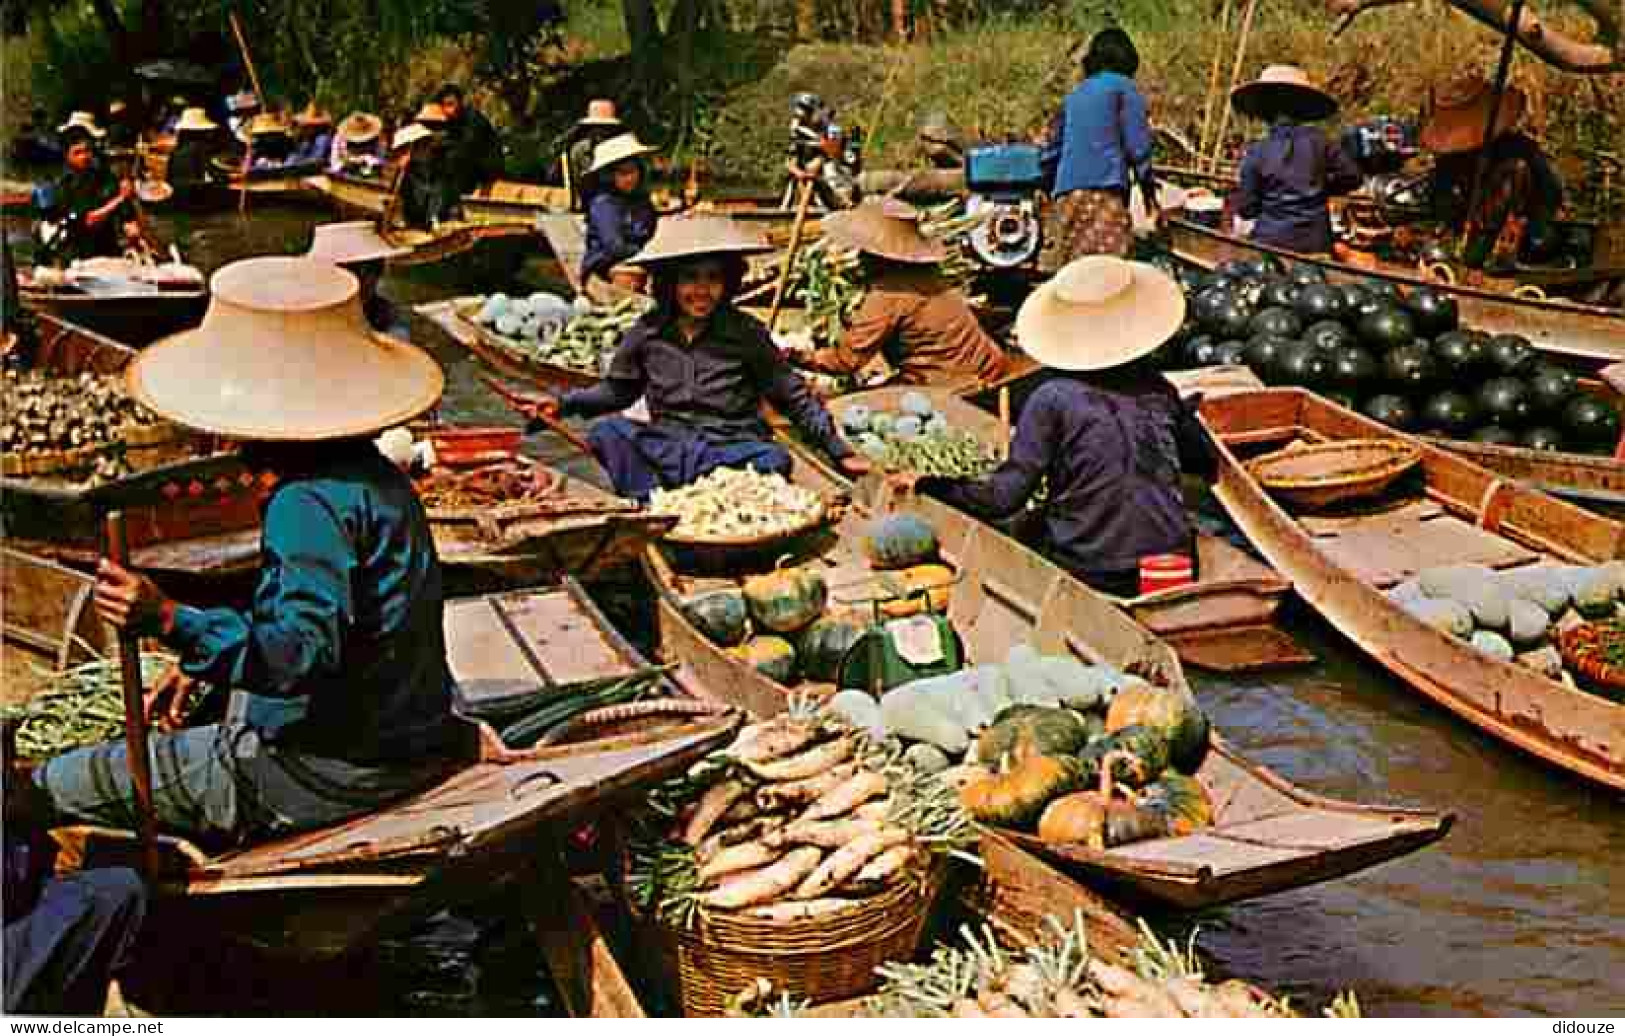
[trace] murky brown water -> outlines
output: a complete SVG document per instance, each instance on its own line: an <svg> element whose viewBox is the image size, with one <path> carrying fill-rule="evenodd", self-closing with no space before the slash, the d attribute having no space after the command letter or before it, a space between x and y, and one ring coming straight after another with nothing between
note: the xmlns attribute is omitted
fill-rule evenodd
<svg viewBox="0 0 1625 1036"><path fill-rule="evenodd" d="M1261 679L1196 679L1203 703L1224 733L1250 755L1314 791L1343 798L1454 810L1457 824L1445 841L1407 858L1341 881L1227 908L1201 919L1201 943L1225 969L1316 1005L1351 987L1371 1015L1625 1015L1625 802L1541 767L1422 702L1312 616L1297 615L1292 629L1323 661L1308 670ZM421 1013L551 1013L551 1001L524 942L509 938L487 919L484 927L453 926L449 948L425 942L390 948L379 1006ZM175 221L190 260L207 270L241 256L303 250L319 210L259 209L246 221L231 215ZM413 331L447 369L446 414L458 420L511 424L515 418L477 384L475 362L419 320ZM402 305L496 287L493 269L462 275L462 262L450 268L412 270L387 280L385 292ZM537 447L553 458L566 454L544 442Z"/></svg>

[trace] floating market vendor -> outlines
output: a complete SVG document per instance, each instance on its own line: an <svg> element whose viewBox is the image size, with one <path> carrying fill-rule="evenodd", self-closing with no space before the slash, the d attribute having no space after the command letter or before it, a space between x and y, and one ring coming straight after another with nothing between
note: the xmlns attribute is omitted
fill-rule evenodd
<svg viewBox="0 0 1625 1036"><path fill-rule="evenodd" d="M975 480L892 475L893 484L939 499L985 519L1004 519L1021 514L1047 479L1047 499L1027 516L1034 528L1017 530L1021 537L1099 591L1126 597L1138 595L1141 561L1161 555L1184 554L1195 564L1194 532L1180 492L1182 470L1211 478L1216 472L1216 453L1204 430L1170 383L1149 362L1150 355L1180 328L1186 306L1177 281L1150 265L1097 255L1072 262L1031 295L1018 314L1016 333L1025 351L1054 373L1030 395L1019 415L1007 461L989 475Z"/></svg>
<svg viewBox="0 0 1625 1036"><path fill-rule="evenodd" d="M1333 241L1327 198L1359 188L1362 178L1358 167L1339 145L1319 129L1308 124L1330 118L1337 110L1337 101L1313 84L1303 69L1285 65L1268 66L1258 80L1237 87L1230 100L1237 111L1270 124L1269 134L1249 147L1240 167L1238 189L1229 201L1233 213L1254 222L1251 240L1307 254L1330 254Z"/></svg>
<svg viewBox="0 0 1625 1036"><path fill-rule="evenodd" d="M904 384L960 387L999 380L1008 366L1002 349L985 333L962 293L944 281L936 266L946 256L943 247L920 232L918 210L894 199L870 199L851 210L826 216L821 223L826 238L836 245L860 251L865 268L865 293L839 341L825 348L797 353L794 360L804 367L828 374L851 375L863 369L880 353Z"/></svg>
<svg viewBox="0 0 1625 1036"><path fill-rule="evenodd" d="M69 260L98 256L116 256L122 252L124 242L140 242L141 232L133 205L134 185L130 180L119 181L98 159L95 142L104 135L89 113L75 112L63 128L65 173L35 195L39 236L47 254Z"/></svg>
<svg viewBox="0 0 1625 1036"><path fill-rule="evenodd" d="M295 133L293 149L286 161L289 166L325 168L328 163L333 144L333 128L331 115L312 100L293 118Z"/></svg>
<svg viewBox="0 0 1625 1036"><path fill-rule="evenodd" d="M240 142L246 144L248 140L248 128L252 121L262 111L259 96L251 90L243 90L229 96L226 101L227 117L227 125L234 137Z"/></svg>
<svg viewBox="0 0 1625 1036"><path fill-rule="evenodd" d="M784 447L774 442L760 411L763 400L772 402L853 477L869 471L869 464L840 437L829 413L780 355L763 324L731 305L746 270L746 256L772 250L760 238L723 216L692 216L665 218L635 262L650 269L657 305L627 332L600 384L555 398L539 397L527 408L532 415L549 421L561 416L598 417L587 436L592 449L620 495L646 501L653 489L683 487L719 467L751 467L763 473L789 473L792 460ZM645 397L651 419L646 422L611 415L631 406Z"/></svg>
<svg viewBox="0 0 1625 1036"><path fill-rule="evenodd" d="M384 122L376 115L358 111L348 115L337 124L329 160L329 171L358 171L368 175L383 165L382 131Z"/></svg>
<svg viewBox="0 0 1625 1036"><path fill-rule="evenodd" d="M593 295L595 280L617 284L635 291L642 287L643 271L624 265L656 234L657 214L647 190L647 172L643 159L656 150L641 143L634 134L624 133L597 146L589 170L589 201L581 279Z"/></svg>
<svg viewBox="0 0 1625 1036"><path fill-rule="evenodd" d="M158 127L159 134L166 137L174 135L181 117L190 103L184 95L176 94L171 96L164 108Z"/></svg>
<svg viewBox="0 0 1625 1036"><path fill-rule="evenodd" d="M566 186L572 191L572 209L586 210L591 200L591 193L595 186L589 175L597 147L606 141L626 132L613 100L596 99L589 102L587 114L574 125L567 138L567 155Z"/></svg>
<svg viewBox="0 0 1625 1036"><path fill-rule="evenodd" d="M1503 95L1488 143L1484 135L1494 100L1493 87L1477 72L1467 72L1442 85L1434 94L1434 110L1419 135L1422 147L1436 155L1432 191L1436 215L1467 238L1463 259L1472 267L1484 267L1501 238L1507 259L1538 263L1551 260L1559 245L1553 222L1565 197L1562 181L1534 138L1518 130L1528 106L1523 90L1510 84ZM1469 211L1473 181L1481 156L1484 160L1484 174L1476 206Z"/></svg>
<svg viewBox="0 0 1625 1036"><path fill-rule="evenodd" d="M440 143L439 129L445 121L438 105L425 105L415 121L396 131L391 148L401 179L397 192L405 221L410 227L429 228L451 218L457 201L442 173L444 151Z"/></svg>
<svg viewBox="0 0 1625 1036"><path fill-rule="evenodd" d="M254 170L275 170L288 164L294 148L293 127L283 113L263 113L250 121L248 130L249 136L248 157Z"/></svg>
<svg viewBox="0 0 1625 1036"><path fill-rule="evenodd" d="M111 149L133 149L137 143L138 127L133 120L130 106L122 99L112 99L107 108L108 122L106 144Z"/></svg>
<svg viewBox="0 0 1625 1036"><path fill-rule="evenodd" d="M221 128L210 119L202 108L193 107L186 110L176 125L176 144L167 164L167 180L172 189L177 204L184 204L214 178L210 163L214 149L215 133Z"/></svg>
<svg viewBox="0 0 1625 1036"><path fill-rule="evenodd" d="M210 845L235 844L340 822L431 787L478 758L504 763L524 756L504 750L489 727L456 716L442 624L442 576L426 514L408 477L379 453L371 438L430 409L441 396L444 375L423 351L366 328L353 275L302 257L265 257L233 263L212 276L210 306L202 325L142 350L126 374L131 396L167 420L241 443L246 465L275 479L263 510L262 561L253 602L245 609L192 607L172 600L150 580L105 560L99 570L94 602L102 619L118 629L160 640L179 655L183 677L161 680L148 704L154 717L170 716L196 680L259 698L296 704L277 724L254 717L254 704L221 722L153 734L150 743L158 826ZM122 741L70 751L44 762L33 778L54 816L133 829L135 795Z"/></svg>
<svg viewBox="0 0 1625 1036"><path fill-rule="evenodd" d="M434 101L444 115L444 176L453 197L458 198L473 193L501 176L504 170L504 159L501 141L495 129L484 114L468 105L463 88L454 84L445 84L435 93Z"/></svg>
<svg viewBox="0 0 1625 1036"><path fill-rule="evenodd" d="M395 306L378 291L387 260L404 254L406 250L392 245L380 235L372 221L350 221L318 225L314 228L312 242L306 256L343 267L354 275L359 283L362 308L369 325L375 331L388 333L397 328L399 320Z"/></svg>

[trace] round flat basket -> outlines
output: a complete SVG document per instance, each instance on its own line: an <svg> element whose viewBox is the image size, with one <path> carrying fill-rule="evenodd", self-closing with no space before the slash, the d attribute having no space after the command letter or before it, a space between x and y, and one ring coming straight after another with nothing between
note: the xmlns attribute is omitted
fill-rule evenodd
<svg viewBox="0 0 1625 1036"><path fill-rule="evenodd" d="M831 518L828 503L821 501L817 511L796 524L765 535L707 538L684 536L672 531L663 536L663 542L676 550L682 568L695 567L709 569L720 566L747 565L753 561L778 557L790 543L822 528Z"/></svg>
<svg viewBox="0 0 1625 1036"><path fill-rule="evenodd" d="M1608 660L1610 656L1625 657L1625 628L1612 623L1583 623L1558 632L1557 647L1566 667L1576 674L1585 687L1604 697L1625 703L1625 667Z"/></svg>
<svg viewBox="0 0 1625 1036"><path fill-rule="evenodd" d="M1266 489L1300 508L1317 509L1344 502L1378 495L1421 461L1422 450L1414 444L1388 439L1361 439L1287 448L1255 459L1246 465L1248 471Z"/></svg>

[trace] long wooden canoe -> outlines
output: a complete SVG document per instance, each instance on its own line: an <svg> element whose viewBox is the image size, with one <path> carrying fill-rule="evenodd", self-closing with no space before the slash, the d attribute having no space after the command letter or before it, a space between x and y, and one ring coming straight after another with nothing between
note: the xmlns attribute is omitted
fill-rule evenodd
<svg viewBox="0 0 1625 1036"><path fill-rule="evenodd" d="M735 714L720 711L655 730L542 749L531 760L511 765L478 764L467 767L437 786L395 806L346 822L240 850L212 855L180 838L163 838L165 877L157 883L154 907L162 924L200 925L273 956L315 961L340 957L430 909L489 894L498 881L529 866L563 824L579 822L650 782L678 772L721 743L738 721ZM447 602L445 618L449 662L466 698L536 691L643 671L647 664L607 622L577 585L560 589ZM55 832L65 851L63 866L92 866L131 858L135 843L130 833L76 826ZM691 698L688 686L668 679L666 695Z"/></svg>
<svg viewBox="0 0 1625 1036"><path fill-rule="evenodd" d="M1049 854L1072 874L1163 904L1189 909L1301 886L1406 854L1445 835L1454 819L1447 814L1330 803L1294 789L1262 768L1238 758L1217 739L1198 773L1218 808L1214 826L1194 835L1139 842L1093 856L1070 852ZM964 641L970 664L1003 660L1012 646L1026 642L1040 651L1111 665L1177 686L1186 685L1178 655L1115 605L1025 546L936 501L917 498L899 507L927 519L937 530L943 558L959 572L947 614ZM738 580L682 575L661 546L646 555L646 568L656 589L661 656L731 703L759 716L786 709L789 690L707 640L683 613L682 601ZM832 532L810 536L791 550L798 561L818 563L835 600L873 595L870 571L857 544L884 486L870 479L853 488L856 498ZM828 685L802 685L797 689L815 695L833 691Z"/></svg>
<svg viewBox="0 0 1625 1036"><path fill-rule="evenodd" d="M408 250L406 254L390 260L391 265L410 266L440 262L467 252L481 243L505 239L523 240L535 237L535 214L488 218L483 222L471 216L466 207L463 221L444 223L433 230L391 228L383 233L392 244ZM342 173L328 173L306 178L309 189L327 197L342 218L382 221L389 206L390 192L387 183L378 179L358 177Z"/></svg>
<svg viewBox="0 0 1625 1036"><path fill-rule="evenodd" d="M1137 622L1173 645L1185 661L1199 665L1225 656L1219 640L1265 636L1258 631L1271 627L1273 616L1291 585L1263 563L1221 539L1205 535L1198 538L1198 581L1189 586L1161 591L1121 602ZM899 411L901 395L911 391L924 393L954 429L971 434L995 451L1002 450L1009 434L992 415L964 401L951 390L890 387L854 393L840 398L831 405L837 417L846 406L863 405L874 411ZM781 422L776 432L794 453L803 481L816 484L823 493L847 491L851 483L816 450L809 447ZM984 523L990 535L1006 535L1000 529Z"/></svg>
<svg viewBox="0 0 1625 1036"><path fill-rule="evenodd" d="M1375 277L1409 288L1426 286L1454 297L1463 323L1505 334L1520 333L1542 349L1596 366L1625 359L1625 311L1559 299L1520 298L1466 285L1452 285L1427 279L1412 270L1387 266L1371 269L1264 245L1182 219L1168 220L1173 255L1209 270L1230 259L1256 259L1266 257L1320 268L1332 282L1359 281Z"/></svg>
<svg viewBox="0 0 1625 1036"><path fill-rule="evenodd" d="M1570 563L1595 563L1623 556L1625 527L1509 481L1439 447L1423 442L1419 481L1403 484L1384 505L1339 517L1301 518L1289 513L1251 478L1241 463L1247 453L1297 440L1412 439L1303 390L1277 389L1206 400L1202 413L1221 443L1222 473L1216 494L1254 545L1330 623L1412 688L1494 737L1580 777L1617 790L1625 790L1625 705L1558 683L1519 665L1500 662L1430 627L1392 602L1383 591L1431 566L1471 562L1506 570L1552 559Z"/></svg>
<svg viewBox="0 0 1625 1036"><path fill-rule="evenodd" d="M93 293L70 286L44 286L25 281L19 287L20 304L38 314L55 317L137 348L163 337L195 326L202 320L210 293L204 285L179 287L150 285L138 290L124 289Z"/></svg>

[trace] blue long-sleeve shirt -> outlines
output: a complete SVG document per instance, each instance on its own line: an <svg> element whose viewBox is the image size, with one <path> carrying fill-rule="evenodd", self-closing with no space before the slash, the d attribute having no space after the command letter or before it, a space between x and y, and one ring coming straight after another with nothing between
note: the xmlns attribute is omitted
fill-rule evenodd
<svg viewBox="0 0 1625 1036"><path fill-rule="evenodd" d="M1153 138L1144 100L1132 78L1113 72L1099 72L1084 79L1066 98L1060 113L1053 121L1044 156L1046 167L1056 169L1051 194L1057 197L1075 190L1128 190L1131 176L1148 191L1152 184Z"/></svg>
<svg viewBox="0 0 1625 1036"><path fill-rule="evenodd" d="M369 763L418 761L466 748L470 727L452 714L454 684L447 663L442 621L441 572L426 514L409 480L369 442L337 444L308 470L283 477L265 506L259 581L250 610L178 608L167 642L180 653L185 672L213 684L270 696L308 698L307 715L277 733L276 739L306 753Z"/></svg>
<svg viewBox="0 0 1625 1036"><path fill-rule="evenodd" d="M1251 239L1266 244L1307 253L1323 253L1331 250L1332 234L1327 202L1330 196L1349 192L1361 185L1361 173L1352 159L1317 127L1278 123L1265 138L1250 146L1241 165L1233 208L1243 218L1256 220Z"/></svg>
<svg viewBox="0 0 1625 1036"><path fill-rule="evenodd" d="M583 282L594 275L607 277L611 269L636 255L655 234L657 215L649 198L645 194L627 195L605 188L593 196L588 207L586 236L581 272Z"/></svg>

